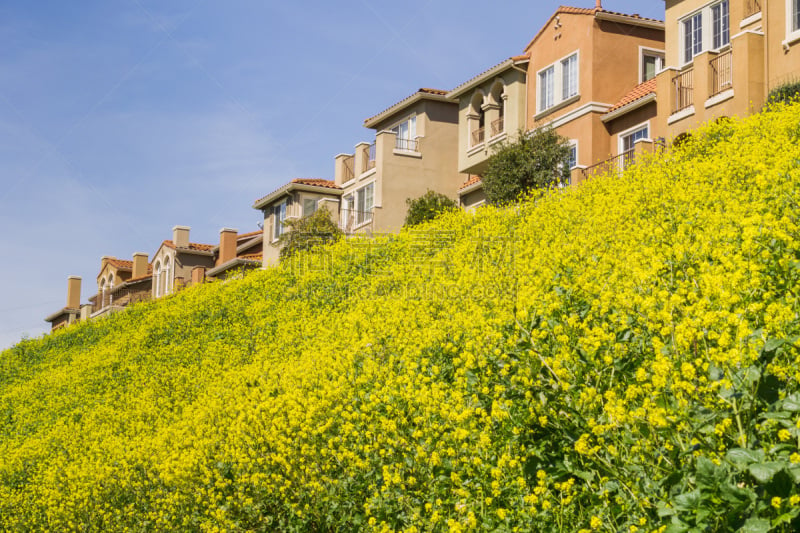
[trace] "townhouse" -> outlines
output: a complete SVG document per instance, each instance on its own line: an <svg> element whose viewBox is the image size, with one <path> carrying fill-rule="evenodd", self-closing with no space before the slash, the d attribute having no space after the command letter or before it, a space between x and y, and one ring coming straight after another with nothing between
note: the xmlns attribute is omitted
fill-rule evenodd
<svg viewBox="0 0 800 533"><path fill-rule="evenodd" d="M492 153L492 146L503 140L512 140L518 131L530 131L545 126L552 127L570 142L569 174L573 185L586 178L584 170L616 153L609 131L602 119L635 86L653 78L664 62L664 23L658 20L604 10L599 0L593 8L559 7L533 37L522 54L504 61L451 91L447 96L459 102L459 171L466 175L459 190L460 205L470 210L484 202L479 176Z"/></svg>

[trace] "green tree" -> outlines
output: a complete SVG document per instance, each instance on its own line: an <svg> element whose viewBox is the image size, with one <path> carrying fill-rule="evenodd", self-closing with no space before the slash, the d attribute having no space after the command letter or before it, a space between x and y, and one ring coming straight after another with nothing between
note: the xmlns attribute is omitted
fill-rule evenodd
<svg viewBox="0 0 800 533"><path fill-rule="evenodd" d="M414 199L408 198L406 201L408 208L404 226L413 226L433 219L444 212L458 210L458 205L455 201L443 194L429 190L422 196Z"/></svg>
<svg viewBox="0 0 800 533"><path fill-rule="evenodd" d="M498 204L516 201L522 195L530 190L551 187L567 181L564 169L568 162L570 151L568 140L561 136L552 127L541 127L529 133L520 130L515 142L504 142L498 145L489 160L487 168L481 176L488 203Z"/></svg>
<svg viewBox="0 0 800 533"><path fill-rule="evenodd" d="M327 208L323 206L310 215L297 220L288 220L283 223L290 229L279 237L280 252L280 259L286 259L303 250L308 250L318 245L337 241L343 234L336 224Z"/></svg>

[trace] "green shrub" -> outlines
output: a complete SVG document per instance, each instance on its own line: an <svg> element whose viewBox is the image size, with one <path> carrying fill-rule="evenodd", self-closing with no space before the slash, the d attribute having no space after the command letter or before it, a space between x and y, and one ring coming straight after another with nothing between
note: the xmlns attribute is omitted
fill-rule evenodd
<svg viewBox="0 0 800 533"><path fill-rule="evenodd" d="M454 200L443 194L428 190L424 195L415 199L406 199L408 209L404 225L407 226L414 226L434 219L442 213L458 209L458 205Z"/></svg>

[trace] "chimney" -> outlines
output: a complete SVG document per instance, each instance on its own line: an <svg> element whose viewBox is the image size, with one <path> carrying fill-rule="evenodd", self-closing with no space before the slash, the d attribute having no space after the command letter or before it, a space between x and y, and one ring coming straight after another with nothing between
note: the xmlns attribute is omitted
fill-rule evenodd
<svg viewBox="0 0 800 533"><path fill-rule="evenodd" d="M148 254L141 252L137 252L133 254L132 279L140 278L147 275L148 271Z"/></svg>
<svg viewBox="0 0 800 533"><path fill-rule="evenodd" d="M205 267L197 266L192 269L191 274L191 285L195 285L202 284L205 279Z"/></svg>
<svg viewBox="0 0 800 533"><path fill-rule="evenodd" d="M183 248L188 247L189 243L189 237L190 227L186 226L176 226L172 228L173 234L173 242L176 247Z"/></svg>
<svg viewBox="0 0 800 533"><path fill-rule="evenodd" d="M68 276L67 301L66 307L70 309L80 309L81 289L81 282L82 278L78 276Z"/></svg>
<svg viewBox="0 0 800 533"><path fill-rule="evenodd" d="M238 233L236 229L222 228L220 231L220 242L216 264L218 266L236 258L236 253Z"/></svg>
<svg viewBox="0 0 800 533"><path fill-rule="evenodd" d="M601 0L596 0L596 6L595 8L599 10L602 10Z"/></svg>

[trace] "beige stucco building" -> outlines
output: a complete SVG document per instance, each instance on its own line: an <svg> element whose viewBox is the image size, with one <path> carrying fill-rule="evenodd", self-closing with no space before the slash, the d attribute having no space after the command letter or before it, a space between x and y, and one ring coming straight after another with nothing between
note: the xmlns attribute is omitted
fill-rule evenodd
<svg viewBox="0 0 800 533"><path fill-rule="evenodd" d="M658 113L656 131L669 140L704 122L722 117L745 116L761 109L770 90L800 78L800 2L792 0L666 0L666 67L657 77Z"/></svg>
<svg viewBox="0 0 800 533"><path fill-rule="evenodd" d="M347 233L376 233L397 232L403 226L407 210L406 200L420 197L430 189L456 199L458 186L462 180L459 175L457 165L458 121L458 105L446 97L446 91L424 88L363 122L365 126L376 131L375 142L357 144L353 154L340 154L335 157L335 183L342 191L339 213L340 226Z"/></svg>
<svg viewBox="0 0 800 533"><path fill-rule="evenodd" d="M91 305L91 318L98 317L121 309L133 303L150 299L152 290L152 266L148 261L147 253L138 252L133 254L132 261L105 256L101 260L101 267L97 279L98 292L89 298Z"/></svg>
<svg viewBox="0 0 800 533"><path fill-rule="evenodd" d="M172 293L191 282L193 270L198 267L202 269L210 269L215 266L214 245L190 242L190 226L174 226L173 231L173 240L164 240L152 257L152 298L158 298Z"/></svg>

